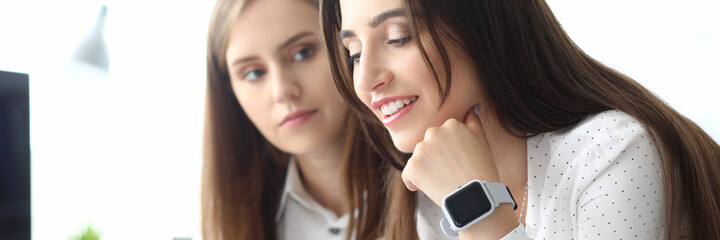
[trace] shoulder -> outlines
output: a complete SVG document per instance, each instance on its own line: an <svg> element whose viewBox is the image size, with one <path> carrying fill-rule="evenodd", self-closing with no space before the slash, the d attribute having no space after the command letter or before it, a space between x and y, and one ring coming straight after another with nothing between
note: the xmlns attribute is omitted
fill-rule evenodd
<svg viewBox="0 0 720 240"><path fill-rule="evenodd" d="M587 117L573 126L567 129L557 131L558 134L579 135L594 135L599 137L597 141L603 140L602 136L606 135L610 138L619 135L628 135L647 134L643 125L634 117L624 112L617 110L608 110Z"/></svg>
<svg viewBox="0 0 720 240"><path fill-rule="evenodd" d="M638 120L626 113L616 110L610 110L589 116L571 129L566 136L569 138L578 138L584 147L585 156L580 156L581 159L589 160L590 156L595 161L602 159L611 163L625 158L632 159L644 159L650 162L654 162L657 157L655 148L650 131Z"/></svg>
<svg viewBox="0 0 720 240"><path fill-rule="evenodd" d="M564 129L541 134L528 140L528 155L532 172L549 180L557 176L561 176L560 180L575 182L575 187L587 186L602 174L611 176L617 172L635 175L659 175L660 156L650 135L649 130L636 119L628 114L617 110L609 110L589 116L572 126Z"/></svg>
<svg viewBox="0 0 720 240"><path fill-rule="evenodd" d="M630 236L644 233L661 226L664 212L663 187L663 180L660 156L654 144L649 130L633 117L621 111L611 110L589 116L571 127L556 131L544 133L528 140L529 209L536 208L540 215L557 221L531 222L533 227L539 231L538 236L555 236L558 234L544 229L575 228L578 233L604 235L611 231L610 236ZM615 219L625 219L616 225ZM565 219L574 219L571 224Z"/></svg>
<svg viewBox="0 0 720 240"><path fill-rule="evenodd" d="M652 144L652 139L647 129L640 121L628 114L618 110L609 110L595 114L589 116L572 126L566 128L551 132L540 134L539 137L532 138L530 144L542 144L551 149L569 149L577 153L577 151L600 150L617 150L621 148L626 148L641 143Z"/></svg>

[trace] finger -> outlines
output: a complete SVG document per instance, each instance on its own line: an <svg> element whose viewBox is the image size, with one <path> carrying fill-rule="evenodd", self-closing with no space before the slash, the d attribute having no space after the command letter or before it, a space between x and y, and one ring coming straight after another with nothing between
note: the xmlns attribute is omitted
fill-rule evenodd
<svg viewBox="0 0 720 240"><path fill-rule="evenodd" d="M426 130L422 140L417 144L416 145L413 152L416 152L423 141L424 142L431 141L438 132L440 130L436 127L431 127L427 129Z"/></svg>
<svg viewBox="0 0 720 240"><path fill-rule="evenodd" d="M422 142L417 143L413 151L413 155L408 159L406 164L401 173L402 180L405 184L407 189L413 192L419 190L419 189L413 180L415 171L416 171L416 166L415 168L417 158L414 156L418 155L422 155L423 148L424 142L420 141Z"/></svg>
<svg viewBox="0 0 720 240"><path fill-rule="evenodd" d="M414 192L415 191L419 190L418 189L412 181L411 178L411 173L407 167L402 171L401 175L402 179L405 184L407 189Z"/></svg>
<svg viewBox="0 0 720 240"><path fill-rule="evenodd" d="M479 105L475 105L474 107L467 112L465 117L464 120L465 125L479 138L481 139L485 139L485 136L483 127L481 122L479 118Z"/></svg>

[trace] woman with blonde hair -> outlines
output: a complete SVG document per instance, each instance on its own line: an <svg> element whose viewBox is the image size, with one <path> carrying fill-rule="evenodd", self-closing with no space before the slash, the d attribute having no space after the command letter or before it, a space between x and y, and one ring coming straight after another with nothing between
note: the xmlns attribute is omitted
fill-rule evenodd
<svg viewBox="0 0 720 240"><path fill-rule="evenodd" d="M219 0L213 13L208 35L207 66L207 108L202 198L203 239L247 240L268 239L376 239L380 236L382 211L385 203L382 180L386 167L363 138L355 116L348 114L347 107L334 86L327 60L327 53L320 33L318 14L313 1L297 0Z"/></svg>

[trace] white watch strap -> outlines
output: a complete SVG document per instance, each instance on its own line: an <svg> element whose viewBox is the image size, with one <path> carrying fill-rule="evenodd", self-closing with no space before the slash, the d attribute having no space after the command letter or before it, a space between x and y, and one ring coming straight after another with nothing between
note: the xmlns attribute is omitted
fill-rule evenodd
<svg viewBox="0 0 720 240"><path fill-rule="evenodd" d="M492 182L494 183L485 183L485 185L494 202L498 204L498 205L502 203L507 203L511 204L514 208L516 208L516 204L509 191L505 184L497 182Z"/></svg>
<svg viewBox="0 0 720 240"><path fill-rule="evenodd" d="M440 225L442 230L445 235L449 237L458 236L458 233L452 229L451 225L450 224L447 219L448 218L443 217L441 220Z"/></svg>

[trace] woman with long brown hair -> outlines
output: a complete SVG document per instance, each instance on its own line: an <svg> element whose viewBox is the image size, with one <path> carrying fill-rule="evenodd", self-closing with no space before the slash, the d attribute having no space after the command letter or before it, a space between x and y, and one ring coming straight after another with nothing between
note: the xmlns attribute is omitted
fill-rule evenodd
<svg viewBox="0 0 720 240"><path fill-rule="evenodd" d="M342 95L361 116L361 123L372 143L397 169L389 171L387 224L385 234L388 239L436 239L459 234L460 239L586 239L683 238L720 239L720 146L701 129L632 79L596 61L577 47L564 31L544 0L490 0L321 0L321 19L336 84Z"/></svg>
<svg viewBox="0 0 720 240"><path fill-rule="evenodd" d="M377 239L381 233L382 208L385 204L383 188L384 164L363 138L356 118L348 113L348 108L334 86L327 60L327 53L322 40L316 6L312 1L298 0L219 0L213 13L208 35L207 64L207 103L202 200L203 238L231 240L284 239Z"/></svg>

